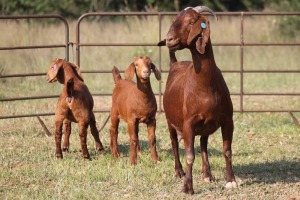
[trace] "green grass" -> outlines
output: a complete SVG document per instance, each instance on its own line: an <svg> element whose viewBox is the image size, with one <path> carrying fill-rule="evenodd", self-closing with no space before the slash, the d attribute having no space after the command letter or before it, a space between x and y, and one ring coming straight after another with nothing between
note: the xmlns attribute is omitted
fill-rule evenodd
<svg viewBox="0 0 300 200"><path fill-rule="evenodd" d="M144 125L140 125L140 140L142 148L137 167L129 164L129 139L126 133L126 125L123 121L120 126L119 145L121 155L120 159L113 159L110 152L109 122L100 134L105 150L104 155L97 155L91 135L88 136L88 147L93 160L87 162L81 156L77 124L73 125L70 153L64 154L64 160L57 160L54 155L54 138L45 136L41 126L36 118L9 119L0 120L0 199L173 199L300 199L300 156L299 152L300 140L299 129L287 113L246 113L242 114L234 113L235 126L233 146L233 157L234 169L239 186L238 190L225 190L225 163L221 153L222 142L220 130L209 138L209 153L212 171L217 181L205 184L201 176L201 157L197 155L193 171L195 195L191 197L182 194L183 179L175 179L174 162L166 122L163 114L157 114L157 147L161 162L154 165L151 160L146 130ZM113 42L118 43L127 42L158 43L157 17L138 18L129 17L115 23L83 20L81 27L81 42ZM134 56L147 53L158 66L158 47L81 47L81 69L86 70L110 70L114 65L123 70L132 62ZM0 21L0 28L10 34L0 34L1 46L35 45L64 43L64 29L62 25L55 24L47 26L36 23L6 22ZM46 73L52 60L58 57L64 57L64 49L37 49L29 50L0 51L0 73L5 74L32 73ZM248 70L266 69L291 70L299 69L299 46L289 47L244 47L244 68ZM39 77L9 78L0 78L0 98L48 95L58 95L62 88L60 84L48 84L45 76ZM300 78L298 74L265 74L244 74L244 91L248 93L267 92L299 93ZM292 38L283 36L276 28L278 17L245 17L245 42L299 42L299 36ZM0 102L0 116L53 112L57 99L43 99L22 101ZM297 109L300 105L299 96L244 96L244 108L248 110L255 109ZM238 18L222 17L217 21L211 20L211 37L213 43L240 42L240 22ZM214 46L214 53L217 64L221 70L240 69L240 47L224 47ZM83 74L85 81L92 93L110 93L114 86L111 74ZM240 74L223 73L232 94L240 92ZM109 110L111 105L111 97L97 97L95 99L95 110ZM162 70L167 71L169 61L167 48L162 48ZM42 117L49 129L54 133L54 116ZM176 53L179 60L191 60L190 52L185 50ZM171 18L164 17L162 29L162 38L168 30ZM70 41L75 42L75 22L70 22ZM96 114L98 127L105 120L108 114ZM185 169L184 144L180 143L180 153L182 162ZM235 110L239 110L239 96L232 96ZM70 47L70 61L75 62L75 47ZM153 90L158 93L158 82L152 77ZM162 91L164 91L167 73L163 73ZM199 137L195 143L197 153L199 149ZM295 113L296 117L300 120L300 113Z"/></svg>
<svg viewBox="0 0 300 200"><path fill-rule="evenodd" d="M225 190L225 163L221 152L222 143L220 130L209 138L209 153L212 171L217 181L210 183L205 183L201 176L201 159L198 153L195 160L193 173L195 194L192 198L181 193L184 179L175 179L174 163L169 136L163 113L158 117L157 134L157 147L161 162L157 164L152 164L145 125L140 125L140 140L142 151L138 158L138 166L129 165L129 139L126 133L126 125L123 121L120 126L119 145L121 155L120 159L113 159L110 153L109 123L100 134L105 150L104 155L97 155L91 135L88 138L88 145L92 160L87 162L81 156L77 125L73 125L73 132L71 138L71 148L69 153L64 153L64 160L57 160L54 155L54 138L45 136L36 118L5 120L1 120L0 124L3 128L0 135L0 156L0 195L1 199L136 199L154 199L197 199L201 198L210 199L287 199L291 197L300 198L300 157L298 149L300 140L299 131L288 114L234 114L235 126L233 148L233 160L235 174L240 187L236 190ZM51 131L54 132L53 117L44 117L45 122ZM99 126L104 120L106 114L97 114L96 116ZM185 169L183 143L181 141L180 148L181 159ZM199 137L195 143L197 152L199 151Z"/></svg>

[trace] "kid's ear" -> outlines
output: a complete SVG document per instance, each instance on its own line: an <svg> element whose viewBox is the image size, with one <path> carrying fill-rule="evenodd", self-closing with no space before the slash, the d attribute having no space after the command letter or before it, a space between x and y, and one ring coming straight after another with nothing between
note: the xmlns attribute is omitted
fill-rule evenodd
<svg viewBox="0 0 300 200"><path fill-rule="evenodd" d="M62 67L63 65L63 63L61 59L56 59L56 60L51 63L53 64L51 64L49 69L47 73L48 78L48 82L51 83L57 81L57 77L58 73Z"/></svg>
<svg viewBox="0 0 300 200"><path fill-rule="evenodd" d="M134 63L131 63L127 68L125 71L125 79L128 80L132 80L135 72L135 68Z"/></svg>

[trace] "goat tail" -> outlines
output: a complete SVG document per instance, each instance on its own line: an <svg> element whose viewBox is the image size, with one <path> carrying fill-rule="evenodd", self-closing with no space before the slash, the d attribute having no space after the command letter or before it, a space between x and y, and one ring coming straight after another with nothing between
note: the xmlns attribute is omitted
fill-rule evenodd
<svg viewBox="0 0 300 200"><path fill-rule="evenodd" d="M177 58L176 57L175 52L173 52L169 51L169 55L171 63L172 64L176 62L177 62Z"/></svg>
<svg viewBox="0 0 300 200"><path fill-rule="evenodd" d="M115 84L120 80L122 80L122 78L120 74L120 72L116 66L115 65L112 71L113 72L113 76Z"/></svg>

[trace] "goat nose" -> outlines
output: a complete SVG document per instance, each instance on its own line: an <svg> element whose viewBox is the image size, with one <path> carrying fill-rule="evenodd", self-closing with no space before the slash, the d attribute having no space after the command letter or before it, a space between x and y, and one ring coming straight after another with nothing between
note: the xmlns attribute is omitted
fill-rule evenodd
<svg viewBox="0 0 300 200"><path fill-rule="evenodd" d="M149 70L146 69L142 71L144 74L149 74Z"/></svg>
<svg viewBox="0 0 300 200"><path fill-rule="evenodd" d="M170 36L166 38L166 39L167 42L171 42L175 39L171 36Z"/></svg>

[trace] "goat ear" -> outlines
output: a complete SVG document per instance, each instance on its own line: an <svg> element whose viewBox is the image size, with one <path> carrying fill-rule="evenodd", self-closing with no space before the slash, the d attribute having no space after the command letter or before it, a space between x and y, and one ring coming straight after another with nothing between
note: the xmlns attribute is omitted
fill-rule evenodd
<svg viewBox="0 0 300 200"><path fill-rule="evenodd" d="M156 79L160 81L161 79L161 74L159 69L152 63L150 64L151 66L151 68L155 75Z"/></svg>
<svg viewBox="0 0 300 200"><path fill-rule="evenodd" d="M60 60L58 59L56 60L51 64L50 69L49 69L47 74L48 78L48 82L50 83L58 81L57 80L58 72L59 72L63 65L63 62Z"/></svg>
<svg viewBox="0 0 300 200"><path fill-rule="evenodd" d="M80 68L80 67L73 63L69 62L69 63L73 70L76 76L83 82L84 82L84 80L81 75Z"/></svg>
<svg viewBox="0 0 300 200"><path fill-rule="evenodd" d="M202 37L199 37L196 43L196 48L200 54L204 54L205 52L205 47L209 39L210 35L210 29L209 22L210 21L206 20L206 27L207 28L203 29L202 33Z"/></svg>
<svg viewBox="0 0 300 200"><path fill-rule="evenodd" d="M187 41L187 44L190 45L193 40L201 33L201 21L200 19L196 21L196 22L192 27L189 33Z"/></svg>
<svg viewBox="0 0 300 200"><path fill-rule="evenodd" d="M131 63L127 68L125 71L125 79L128 80L132 80L135 72L135 68L134 63Z"/></svg>
<svg viewBox="0 0 300 200"><path fill-rule="evenodd" d="M161 41L156 45L159 46L166 46L166 39L165 39Z"/></svg>

